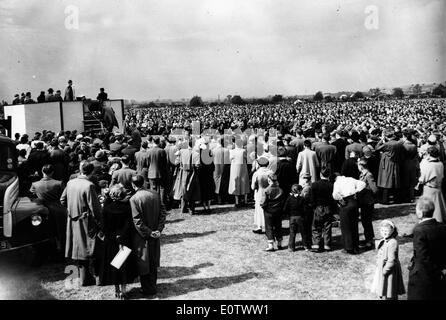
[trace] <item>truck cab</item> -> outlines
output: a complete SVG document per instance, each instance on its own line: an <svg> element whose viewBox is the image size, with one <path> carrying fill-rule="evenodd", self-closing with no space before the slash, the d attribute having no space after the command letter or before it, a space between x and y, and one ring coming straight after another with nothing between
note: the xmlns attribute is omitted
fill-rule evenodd
<svg viewBox="0 0 446 320"><path fill-rule="evenodd" d="M19 249L25 247L34 246L51 240L48 218L49 220L49 211L45 206L27 197L20 197L18 170L18 154L14 143L10 138L0 135L0 253Z"/></svg>

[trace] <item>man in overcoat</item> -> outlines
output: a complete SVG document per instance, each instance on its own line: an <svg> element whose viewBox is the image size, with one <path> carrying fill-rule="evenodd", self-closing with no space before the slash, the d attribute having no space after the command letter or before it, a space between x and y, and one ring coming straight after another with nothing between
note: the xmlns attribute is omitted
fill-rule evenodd
<svg viewBox="0 0 446 320"><path fill-rule="evenodd" d="M299 184L303 186L304 182L304 176L308 173L311 177L311 181L314 182L318 180L319 176L320 163L317 157L316 152L311 150L311 141L307 139L304 142L304 150L298 154L298 157L296 165L296 170L299 176Z"/></svg>
<svg viewBox="0 0 446 320"><path fill-rule="evenodd" d="M401 197L401 178L400 167L405 158L405 149L401 141L398 141L393 130L388 130L385 132L385 136L376 146L376 151L382 153L379 168L377 180L377 186L382 189L382 196L381 203L385 204L389 204L389 195L392 190L394 194L395 202L399 202Z"/></svg>
<svg viewBox="0 0 446 320"><path fill-rule="evenodd" d="M63 256L65 248L67 219L67 212L65 207L60 204L60 199L65 187L63 182L53 178L54 174L54 165L48 164L42 167L43 178L39 181L32 183L30 190L31 193L36 195L39 200L48 208L51 218L51 231L56 239L57 250L61 253L61 258Z"/></svg>
<svg viewBox="0 0 446 320"><path fill-rule="evenodd" d="M315 149L316 154L320 163L321 168L327 168L332 172L334 171L335 165L337 148L329 143L330 139L330 135L329 133L325 133L322 137L322 141Z"/></svg>
<svg viewBox="0 0 446 320"><path fill-rule="evenodd" d="M167 179L167 155L165 150L160 147L160 138L155 136L154 140L154 146L148 150L147 160L148 166L148 178L150 186L150 189L160 193L163 203L165 202L164 193L165 187L165 183Z"/></svg>
<svg viewBox="0 0 446 320"><path fill-rule="evenodd" d="M80 164L80 175L76 178L69 181L60 199L62 205L68 209L66 247L65 256L72 259L77 264L80 274L81 286L87 286L96 284L93 276L90 271L92 267L92 259L95 246L96 237L101 227L102 219L101 206L96 192L94 183L89 180L93 174L94 166L90 163L85 161Z"/></svg>
<svg viewBox="0 0 446 320"><path fill-rule="evenodd" d="M138 272L140 276L141 288L142 295L156 295L157 272L160 262L160 236L165 226L166 214L165 208L158 193L152 190L148 190L144 189L144 178L139 175L132 176L132 183L135 193L130 199L130 203L132 211L133 221L137 232L135 232L132 241L133 245L133 249L137 258Z"/></svg>
<svg viewBox="0 0 446 320"><path fill-rule="evenodd" d="M446 299L446 226L440 223L433 218L434 209L434 203L429 198L421 197L418 201L416 208L416 215L420 220L419 224L415 226L413 233L413 246L414 252L409 269L408 296L408 300L419 300Z"/></svg>

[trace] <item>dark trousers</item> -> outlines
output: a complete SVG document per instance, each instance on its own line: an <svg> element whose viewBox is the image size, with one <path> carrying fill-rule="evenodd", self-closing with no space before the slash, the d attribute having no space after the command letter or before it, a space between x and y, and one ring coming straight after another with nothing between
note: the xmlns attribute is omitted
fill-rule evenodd
<svg viewBox="0 0 446 320"><path fill-rule="evenodd" d="M165 189L161 179L157 178L158 179L149 179L149 181L150 189L160 194L161 200L163 203L164 204L166 203L165 194Z"/></svg>
<svg viewBox="0 0 446 320"><path fill-rule="evenodd" d="M290 216L289 221L290 232L289 239L289 243L288 248L291 249L295 250L295 240L297 232L300 232L302 238L302 242L304 246L308 248L311 247L311 239L308 233L307 234L307 229L305 223L305 218L301 216Z"/></svg>
<svg viewBox="0 0 446 320"><path fill-rule="evenodd" d="M361 221L364 231L364 235L366 242L373 241L375 235L374 234L373 226L372 221L374 210L374 204L365 204L360 206Z"/></svg>
<svg viewBox="0 0 446 320"><path fill-rule="evenodd" d="M329 206L317 206L314 211L313 224L312 226L313 244L321 247L324 245L330 247L332 238L332 213Z"/></svg>
<svg viewBox="0 0 446 320"><path fill-rule="evenodd" d="M276 213L272 213L266 212L264 209L265 225L265 231L267 238L270 241L274 241L276 238L277 242L282 240L282 218L280 212Z"/></svg>
<svg viewBox="0 0 446 320"><path fill-rule="evenodd" d="M181 207L182 213L188 213L188 209L190 209L191 213L194 213L195 211L195 202L193 201L187 201L183 199L181 201Z"/></svg>
<svg viewBox="0 0 446 320"><path fill-rule="evenodd" d="M156 293L157 273L157 268L154 268L154 272L144 275L140 275L140 281L142 290L146 293L152 294Z"/></svg>
<svg viewBox="0 0 446 320"><path fill-rule="evenodd" d="M395 189L381 188L381 203L384 204L389 204L390 200L390 193L392 193L394 197L394 203L402 203L403 201L402 197L403 191L400 189Z"/></svg>
<svg viewBox="0 0 446 320"><path fill-rule="evenodd" d="M94 276L93 275L92 268L93 270L92 260L77 260L76 263L79 271L79 275L80 281L81 286L87 286L96 285L96 280Z"/></svg>
<svg viewBox="0 0 446 320"><path fill-rule="evenodd" d="M340 220L341 230L344 248L346 250L357 250L359 246L359 241L358 220L359 216L357 200L353 198L348 198L350 199L346 199L346 205L340 207Z"/></svg>
<svg viewBox="0 0 446 320"><path fill-rule="evenodd" d="M304 226L307 236L308 234L309 244L310 248L312 243L312 237L311 239L312 233L312 226L314 217L314 213L313 209L309 206L308 205L305 209L305 213Z"/></svg>

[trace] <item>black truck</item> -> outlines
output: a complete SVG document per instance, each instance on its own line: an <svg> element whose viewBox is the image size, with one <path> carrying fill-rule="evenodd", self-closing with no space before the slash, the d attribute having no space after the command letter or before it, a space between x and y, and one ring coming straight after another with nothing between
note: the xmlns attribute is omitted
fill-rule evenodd
<svg viewBox="0 0 446 320"><path fill-rule="evenodd" d="M15 144L10 138L0 135L0 257L5 252L20 249L26 247L38 247L44 243L48 243L51 239L49 216L49 211L45 206L27 197L20 197L20 190L18 160L18 155Z"/></svg>

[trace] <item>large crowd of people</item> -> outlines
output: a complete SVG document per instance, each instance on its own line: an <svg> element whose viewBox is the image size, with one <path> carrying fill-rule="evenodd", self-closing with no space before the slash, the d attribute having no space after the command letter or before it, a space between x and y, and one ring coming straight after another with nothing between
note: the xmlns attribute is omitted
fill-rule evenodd
<svg viewBox="0 0 446 320"><path fill-rule="evenodd" d="M436 296L443 289L438 286L441 270L446 269L445 230L446 213L444 172L446 156L446 119L444 98L419 100L404 100L333 103L318 103L234 106L131 109L125 117L125 132L38 132L34 137L15 135L19 158L20 192L38 198L47 204L56 222L57 247L63 256L78 262L82 285L95 284L94 273L99 276L99 285L115 284L117 297L125 297L125 285L139 274L143 293L156 294L157 268L159 264L160 239L167 211L179 206L182 213L197 214L199 205L209 215L214 204L232 203L236 207L253 207L253 232L267 237L267 253L283 249L282 220L286 217L290 222L289 251L300 249L316 253L332 250L332 228L335 222L340 224L345 254L356 254L375 247L375 234L372 223L375 203L414 203L416 195L422 195L423 202L416 207L420 219L436 221L436 236L428 239L434 243L423 254L436 256L420 260L418 251L413 263L428 274L433 285L419 289L415 273L409 283L409 297L421 297L435 289ZM395 226L390 222L383 226L385 243L379 243L380 259L386 259L389 270L380 271L380 285L374 285L374 293L383 288L386 275L392 274L389 259L383 256L393 250L392 263L396 261L394 238ZM110 266L110 261L125 245L134 251L119 270ZM404 291L398 281L389 294L381 292L380 297L395 298ZM364 238L361 242L358 229L359 217L364 229ZM421 226L413 230L414 241L420 239ZM296 246L296 233L301 233L301 246ZM434 263L436 268L426 266L427 261ZM400 280L398 272L392 279Z"/></svg>

